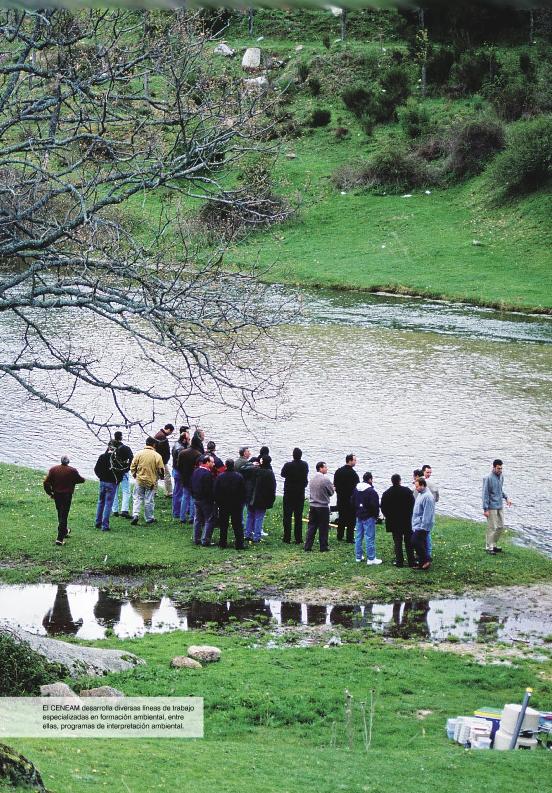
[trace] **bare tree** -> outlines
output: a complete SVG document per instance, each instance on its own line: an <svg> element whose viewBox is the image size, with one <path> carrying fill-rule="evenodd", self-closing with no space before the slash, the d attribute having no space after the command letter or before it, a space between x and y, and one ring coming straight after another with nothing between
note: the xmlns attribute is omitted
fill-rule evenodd
<svg viewBox="0 0 552 793"><path fill-rule="evenodd" d="M205 66L206 41L190 13L149 12L146 34L143 17L136 12L93 9L72 14L62 10L0 11L0 317L7 339L0 349L0 378L9 378L33 398L78 415L96 432L110 425L140 423L147 418L134 412L148 400L153 412L158 401L172 401L174 410L186 412L195 396L263 413L263 404L278 394L285 372L273 362L269 331L289 318L281 306L270 303L254 271L224 270L221 248L193 245L181 214L186 204L179 199L215 202L236 212L245 207L250 227L273 220L270 202L253 203L249 191L232 189L223 183L224 174L264 140L262 96L243 93L240 82L213 76ZM100 388L110 397L111 411L99 411L91 395ZM142 206L153 194L156 208L149 216ZM122 206L134 220L134 234L123 218Z"/></svg>

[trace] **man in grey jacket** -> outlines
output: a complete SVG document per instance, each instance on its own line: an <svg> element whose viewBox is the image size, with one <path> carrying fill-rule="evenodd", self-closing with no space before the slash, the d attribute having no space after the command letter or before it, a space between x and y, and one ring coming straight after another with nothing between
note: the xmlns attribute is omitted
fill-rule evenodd
<svg viewBox="0 0 552 793"><path fill-rule="evenodd" d="M483 507L483 514L487 519L486 542L486 552L493 555L503 550L497 546L498 540L504 529L503 510L504 500L509 508L513 504L504 492L503 487L503 461L500 459L494 459L492 466L492 472L483 479L483 491L482 495Z"/></svg>
<svg viewBox="0 0 552 793"><path fill-rule="evenodd" d="M309 485L309 495L310 505L307 534L304 549L306 551L312 551L314 540L317 530L319 531L320 552L329 551L328 542L330 512L329 507L330 500L335 491L334 486L327 476L328 468L327 464L321 461L316 464L316 473L311 479Z"/></svg>
<svg viewBox="0 0 552 793"><path fill-rule="evenodd" d="M412 544L416 552L418 566L414 569L425 570L429 570L431 564L431 560L428 553L428 537L434 525L435 519L435 501L427 485L426 481L423 477L419 477L415 484L418 495L415 501L412 517Z"/></svg>

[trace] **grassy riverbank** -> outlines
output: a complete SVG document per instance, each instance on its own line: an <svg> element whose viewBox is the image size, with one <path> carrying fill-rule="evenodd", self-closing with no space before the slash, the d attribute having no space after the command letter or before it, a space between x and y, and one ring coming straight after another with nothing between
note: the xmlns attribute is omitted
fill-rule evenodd
<svg viewBox="0 0 552 793"><path fill-rule="evenodd" d="M3 463L0 467L2 535L0 539L0 580L8 583L76 581L97 577L106 581L135 584L146 591L154 585L161 585L181 598L195 597L210 600L225 600L251 596L257 593L307 593L311 600L351 603L372 600L391 600L441 592L460 592L492 586L537 583L552 578L552 560L534 551L515 546L506 540L506 552L498 557L489 557L483 551L484 527L471 521L439 517L434 536L435 564L428 574L392 567L393 552L391 539L382 526L378 528L377 549L385 564L376 568L355 564L353 547L331 538L332 551L328 554L305 554L301 547L281 543L281 501L268 514L266 525L269 535L262 544L239 553L232 549L198 548L191 543L191 530L172 519L169 500L160 495L156 504L157 524L131 526L128 520L113 517L111 533L103 533L94 527L97 483L89 482L77 489L70 517L73 533L64 548L55 546L55 507L42 490L43 473Z"/></svg>
<svg viewBox="0 0 552 793"><path fill-rule="evenodd" d="M205 699L205 736L203 740L13 740L9 742L37 764L49 789L62 793L107 787L116 793L185 789L205 793L218 789L243 793L272 792L303 793L308 790L332 793L336 790L381 793L398 787L406 793L420 793L437 780L440 793L483 789L491 793L512 793L524 786L529 776L537 787L543 786L550 759L544 751L507 753L467 752L446 739L444 728L447 717L471 713L483 704L497 706L520 698L526 685L534 686L534 705L544 709L552 706L552 687L545 663L518 659L512 666L481 666L471 658L358 636L338 647L268 648L262 634L241 638L193 632L189 634L150 635L138 640L100 642L98 646L124 648L144 657L148 665L123 674L112 674L102 681L120 688L129 696L199 696ZM188 644L212 643L222 648L222 660L199 671L170 669L170 658L185 653ZM369 715L371 695L374 703L371 744L366 751L361 702ZM353 696L352 726L349 734L345 726L345 689ZM78 691L92 680L68 681Z"/></svg>

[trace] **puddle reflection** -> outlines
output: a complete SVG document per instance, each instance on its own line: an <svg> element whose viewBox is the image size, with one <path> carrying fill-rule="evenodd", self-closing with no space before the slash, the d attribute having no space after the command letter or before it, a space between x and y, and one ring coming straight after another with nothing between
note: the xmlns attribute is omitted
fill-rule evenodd
<svg viewBox="0 0 552 793"><path fill-rule="evenodd" d="M552 616L532 615L505 605L492 608L483 599L467 598L397 601L388 604L372 603L361 605L321 605L265 599L219 603L209 603L198 601L180 604L167 597L141 599L134 596L120 595L91 586L38 584L18 586L0 586L0 618L21 626L31 632L53 636L67 634L88 640L104 638L109 631L121 638L139 637L149 632L198 629L210 624L223 626L235 623L246 627L251 624L270 625L277 631L289 626L338 626L351 629L364 629L392 638L415 638L442 641L453 637L457 640L513 641L521 637L537 643L552 633Z"/></svg>

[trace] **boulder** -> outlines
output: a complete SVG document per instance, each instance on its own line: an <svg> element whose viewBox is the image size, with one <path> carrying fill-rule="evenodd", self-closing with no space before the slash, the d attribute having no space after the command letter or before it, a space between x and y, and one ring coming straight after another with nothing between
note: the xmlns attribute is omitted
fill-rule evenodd
<svg viewBox="0 0 552 793"><path fill-rule="evenodd" d="M198 646L190 646L188 649L188 657L201 662L207 663L219 661L221 656L221 650L217 647L206 645L200 645Z"/></svg>
<svg viewBox="0 0 552 793"><path fill-rule="evenodd" d="M75 697L79 696L66 684L61 682L54 683L40 686L40 697Z"/></svg>
<svg viewBox="0 0 552 793"><path fill-rule="evenodd" d="M46 789L41 778L40 774L31 761L14 749L0 742L0 783L7 782L11 786L19 787L23 786L25 790L32 789L46 793Z"/></svg>
<svg viewBox="0 0 552 793"><path fill-rule="evenodd" d="M256 47L252 47L246 49L242 59L242 68L249 71L254 71L261 68L262 60L262 53L260 48Z"/></svg>
<svg viewBox="0 0 552 793"><path fill-rule="evenodd" d="M226 57L234 57L237 52L224 42L220 42L214 49L214 53Z"/></svg>
<svg viewBox="0 0 552 793"><path fill-rule="evenodd" d="M81 690L80 697L110 697L121 698L125 696L124 692L110 686L102 686L94 688Z"/></svg>
<svg viewBox="0 0 552 793"><path fill-rule="evenodd" d="M192 658L185 656L178 656L173 658L171 662L171 667L176 668L201 669L203 668L200 662Z"/></svg>
<svg viewBox="0 0 552 793"><path fill-rule="evenodd" d="M252 91L257 92L261 92L268 89L269 85L269 82L266 76L258 76L260 77L244 79L243 83L245 91L250 92Z"/></svg>
<svg viewBox="0 0 552 793"><path fill-rule="evenodd" d="M43 636L32 634L17 626L12 625L6 621L0 621L0 634L7 634L17 641L28 643L33 650L46 658L50 662L58 664L73 678L82 675L99 676L111 672L128 671L144 661L131 653L117 650L87 647L69 643Z"/></svg>

